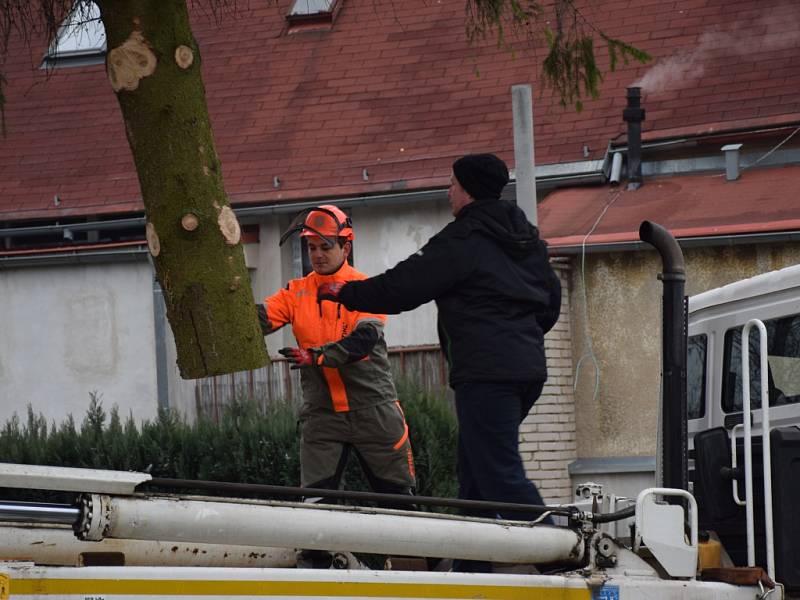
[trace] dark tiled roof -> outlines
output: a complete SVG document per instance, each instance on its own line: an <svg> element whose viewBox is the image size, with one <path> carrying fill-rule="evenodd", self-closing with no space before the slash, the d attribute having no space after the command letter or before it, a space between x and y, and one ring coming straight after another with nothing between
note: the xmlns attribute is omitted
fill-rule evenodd
<svg viewBox="0 0 800 600"><path fill-rule="evenodd" d="M542 164L584 160L584 145L592 158L602 156L610 140L623 140L624 88L645 76L645 138L800 119L800 15L800 9L792 1L764 3L758 0L612 0L593 4L587 15L598 27L651 53L659 63L650 66L628 65L605 77L600 100L588 101L582 114L558 106L547 90L541 95L537 81L543 52L541 46L512 54L498 49L493 38L470 48L464 38L464 3L443 0L369 1L346 0L331 30L287 33L283 16L289 1L240 0L237 12L218 23L200 12L193 16L194 32L201 46L209 107L228 194L235 203L272 202L304 198L324 198L446 186L452 159L468 151L495 151L511 163L513 150L510 86L519 83L534 83L536 160ZM138 185L117 104L101 66L55 70L49 76L37 67L46 43L27 49L14 39L5 65L7 137L0 139L0 221L129 212L141 209ZM273 189L273 176L281 177L281 190ZM607 63L603 47L598 49L602 64Z"/></svg>
<svg viewBox="0 0 800 600"><path fill-rule="evenodd" d="M642 221L649 220L661 224L679 238L767 233L800 230L800 212L797 200L797 190L800 179L800 166L744 170L739 181L727 182L724 173L678 176L646 179L644 186L635 191L628 191L623 187L593 187L564 189L553 192L540 204L538 218L542 233L554 253L579 246L584 242L588 245L621 243L639 241L638 228Z"/></svg>

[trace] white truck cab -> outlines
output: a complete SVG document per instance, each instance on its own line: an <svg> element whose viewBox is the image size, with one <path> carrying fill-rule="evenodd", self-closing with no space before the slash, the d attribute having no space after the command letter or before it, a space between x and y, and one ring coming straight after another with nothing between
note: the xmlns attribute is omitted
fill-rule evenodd
<svg viewBox="0 0 800 600"><path fill-rule="evenodd" d="M741 355L741 330L752 317L762 320L767 328L769 377L770 419L772 427L800 424L800 265L752 277L690 297L689 310L687 379L689 432L691 441L695 433L717 427L732 428L733 424L742 422ZM754 435L760 423L760 372L756 360L758 356L758 338L754 331L750 339L751 389Z"/></svg>
<svg viewBox="0 0 800 600"><path fill-rule="evenodd" d="M766 564L772 545L768 541L774 533L774 553L777 578L796 593L800 588L800 523L796 517L796 507L800 490L800 266L793 266L743 280L690 297L688 306L687 389L688 441L692 489L700 506L700 528L716 531L736 564ZM762 408L762 368L758 327L751 327L747 349L750 386L751 466L745 466L745 419L743 414L742 333L744 326L754 318L763 322L766 332L766 383L769 402L767 435L762 438L765 419ZM749 479L752 490L755 519L746 513L744 501ZM751 530L751 542L745 532L745 520ZM765 506L770 506L772 516L765 517Z"/></svg>

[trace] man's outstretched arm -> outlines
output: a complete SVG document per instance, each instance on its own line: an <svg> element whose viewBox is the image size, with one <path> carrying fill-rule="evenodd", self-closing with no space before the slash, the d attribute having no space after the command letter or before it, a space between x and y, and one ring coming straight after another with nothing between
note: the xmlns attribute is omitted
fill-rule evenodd
<svg viewBox="0 0 800 600"><path fill-rule="evenodd" d="M463 253L452 241L434 238L420 250L384 273L367 279L342 283L321 284L318 289L318 299L323 300L330 300L339 302L349 309L373 313L396 314L413 309L442 295L459 281L468 276L472 268L472 257Z"/></svg>

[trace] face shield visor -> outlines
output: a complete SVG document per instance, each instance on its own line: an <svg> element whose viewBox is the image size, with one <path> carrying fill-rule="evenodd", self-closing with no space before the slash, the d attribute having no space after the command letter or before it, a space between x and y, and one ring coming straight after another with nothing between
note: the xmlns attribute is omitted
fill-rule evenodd
<svg viewBox="0 0 800 600"><path fill-rule="evenodd" d="M315 236L332 246L336 244L339 238L343 237L348 240L354 240L354 234L350 218L340 209L332 205L322 205L324 206L313 207L300 212L281 236L279 243L281 247L293 234L298 233L302 236Z"/></svg>

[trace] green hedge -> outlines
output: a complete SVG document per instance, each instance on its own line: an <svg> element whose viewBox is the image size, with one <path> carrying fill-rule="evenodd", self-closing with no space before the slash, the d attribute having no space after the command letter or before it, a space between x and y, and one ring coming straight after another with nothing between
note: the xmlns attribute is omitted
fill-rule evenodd
<svg viewBox="0 0 800 600"><path fill-rule="evenodd" d="M50 423L30 408L25 422L15 417L5 423L0 431L0 462L121 470L146 471L157 477L253 483L293 486L299 485L299 440L295 410L289 403L271 403L265 411L252 402L242 401L226 407L218 424L205 418L189 425L171 411L161 411L155 420L136 423L131 415L123 421L115 407L107 414L98 395L92 393L89 407L80 427L71 416L60 424ZM455 460L457 428L453 411L442 397L426 394L401 383L398 390L408 421L417 470L418 494L453 498L457 491ZM356 460L352 459L345 476L347 489L367 489ZM12 497L20 497L20 492L13 492Z"/></svg>

